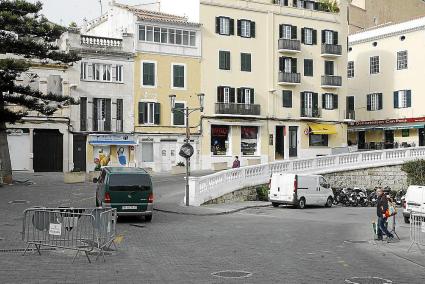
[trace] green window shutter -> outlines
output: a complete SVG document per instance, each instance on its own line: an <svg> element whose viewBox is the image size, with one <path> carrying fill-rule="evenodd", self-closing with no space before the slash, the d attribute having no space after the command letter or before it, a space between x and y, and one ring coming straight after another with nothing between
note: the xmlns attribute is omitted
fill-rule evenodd
<svg viewBox="0 0 425 284"><path fill-rule="evenodd" d="M144 118L145 107L145 103L143 102L139 102L138 105L138 122L139 124L143 124L145 123Z"/></svg>
<svg viewBox="0 0 425 284"><path fill-rule="evenodd" d="M185 106L184 103L175 103L175 107L176 109L180 109L180 111L174 110L173 113L173 125L177 125L179 126L184 125L185 121L184 123L185 116L184 118L184 113L182 112Z"/></svg>
<svg viewBox="0 0 425 284"><path fill-rule="evenodd" d="M154 86L155 84L155 65L154 63L144 62L143 65L143 85L150 86Z"/></svg>
<svg viewBox="0 0 425 284"><path fill-rule="evenodd" d="M173 87L182 88L186 87L185 86L184 81L184 66L182 65L174 65L173 68Z"/></svg>
<svg viewBox="0 0 425 284"><path fill-rule="evenodd" d="M154 124L159 125L160 123L160 103L155 103L154 106Z"/></svg>

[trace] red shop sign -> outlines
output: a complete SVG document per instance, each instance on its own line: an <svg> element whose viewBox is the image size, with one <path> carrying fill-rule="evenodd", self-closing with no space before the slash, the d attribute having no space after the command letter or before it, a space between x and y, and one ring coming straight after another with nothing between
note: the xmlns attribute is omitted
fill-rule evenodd
<svg viewBox="0 0 425 284"><path fill-rule="evenodd" d="M229 131L229 127L227 126L212 126L211 131L213 136L227 136Z"/></svg>

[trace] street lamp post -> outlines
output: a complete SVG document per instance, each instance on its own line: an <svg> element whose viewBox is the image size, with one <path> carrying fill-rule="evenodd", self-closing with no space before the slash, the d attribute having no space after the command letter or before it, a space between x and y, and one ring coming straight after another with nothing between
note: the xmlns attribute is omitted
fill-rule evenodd
<svg viewBox="0 0 425 284"><path fill-rule="evenodd" d="M193 148L190 143L190 134L189 117L193 112L198 111L203 112L204 104L204 93L199 93L201 94L197 94L199 101L200 107L196 108L190 108L187 106L184 108L176 108L175 103L176 95L169 95L170 100L171 110L172 112L176 111L182 113L185 117L186 134L185 143L182 147L179 154L186 159L186 174L185 201L185 205L189 207L189 187L190 165L190 158L193 154Z"/></svg>

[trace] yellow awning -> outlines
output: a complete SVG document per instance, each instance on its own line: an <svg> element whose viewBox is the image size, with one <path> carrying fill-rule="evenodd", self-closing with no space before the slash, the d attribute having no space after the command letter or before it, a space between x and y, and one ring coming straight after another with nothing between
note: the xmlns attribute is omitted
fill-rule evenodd
<svg viewBox="0 0 425 284"><path fill-rule="evenodd" d="M311 128L311 132L314 134L337 134L336 126L334 125L328 124L310 123L307 125Z"/></svg>

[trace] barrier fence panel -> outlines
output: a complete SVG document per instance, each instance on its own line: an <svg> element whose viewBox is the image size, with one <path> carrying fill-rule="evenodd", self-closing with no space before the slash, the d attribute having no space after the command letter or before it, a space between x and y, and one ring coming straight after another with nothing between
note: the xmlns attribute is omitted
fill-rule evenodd
<svg viewBox="0 0 425 284"><path fill-rule="evenodd" d="M407 161L416 159L425 158L425 147L416 147L414 148L404 148L348 153L303 159L295 159L262 164L226 170L202 177L190 177L189 182L190 195L189 198L190 205L199 206L208 201L239 189L250 187L266 183L269 181L271 174L289 172L303 174L320 174L374 167L401 164Z"/></svg>
<svg viewBox="0 0 425 284"><path fill-rule="evenodd" d="M110 247L114 240L116 235L116 209L92 208L29 208L24 211L22 238L27 244L24 256L30 246L34 245L38 253L41 255L40 247L44 246L75 250L76 252L73 262L80 252L84 252L90 263L89 253L96 250L97 254L97 259L101 254L104 258L104 250Z"/></svg>
<svg viewBox="0 0 425 284"><path fill-rule="evenodd" d="M423 213L412 212L410 216L410 236L411 244L408 249L408 253L411 249L415 244L419 249L422 254L423 252L422 247L425 246L425 214Z"/></svg>

